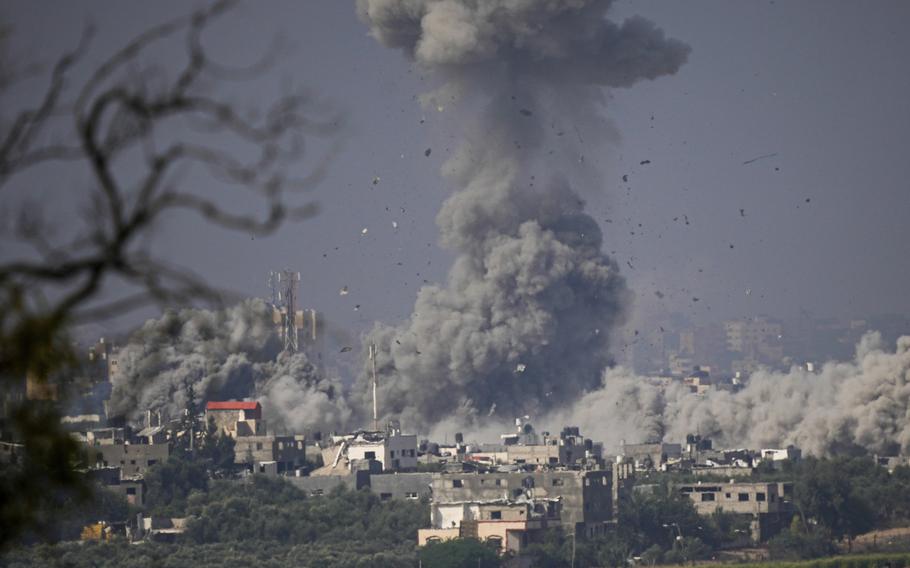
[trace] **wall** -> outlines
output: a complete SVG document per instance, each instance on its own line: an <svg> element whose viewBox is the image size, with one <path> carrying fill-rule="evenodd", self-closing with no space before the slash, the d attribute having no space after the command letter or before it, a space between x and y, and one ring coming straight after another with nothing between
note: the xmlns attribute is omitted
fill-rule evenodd
<svg viewBox="0 0 910 568"><path fill-rule="evenodd" d="M86 446L89 464L95 464L99 467L121 467L122 477L131 477L144 474L150 466L167 460L169 453L169 446L165 444L146 445L142 444L119 444L111 445Z"/></svg>
<svg viewBox="0 0 910 568"><path fill-rule="evenodd" d="M413 499L428 498L431 494L430 489L433 473L397 473L395 474L376 474L370 475L369 480L370 489L382 499Z"/></svg>

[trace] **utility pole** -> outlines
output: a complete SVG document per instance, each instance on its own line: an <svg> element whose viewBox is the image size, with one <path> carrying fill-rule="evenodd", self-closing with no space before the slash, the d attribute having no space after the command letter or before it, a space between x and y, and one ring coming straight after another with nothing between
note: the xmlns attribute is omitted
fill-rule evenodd
<svg viewBox="0 0 910 568"><path fill-rule="evenodd" d="M378 411L377 390L378 382L376 370L376 344L370 344L369 349L369 357L371 361L372 373L372 392L373 414L373 431L379 431L378 420Z"/></svg>

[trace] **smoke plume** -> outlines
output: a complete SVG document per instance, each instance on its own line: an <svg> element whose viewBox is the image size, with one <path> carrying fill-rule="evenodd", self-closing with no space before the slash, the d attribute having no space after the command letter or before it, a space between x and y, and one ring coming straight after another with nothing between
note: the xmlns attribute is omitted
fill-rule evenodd
<svg viewBox="0 0 910 568"><path fill-rule="evenodd" d="M382 414L403 419L409 429L422 429L452 414L468 425L490 417L541 412L576 400L584 390L597 387L602 370L609 365L610 331L623 320L630 295L614 261L604 254L599 226L584 210L584 202L555 171L567 171L566 153L578 158L577 148L550 156L542 144L561 135L557 126L597 121L604 87L622 87L675 72L687 60L688 46L668 38L648 20L633 17L619 25L606 19L610 0L358 0L358 11L372 34L384 46L398 48L441 83L439 89L423 96L424 103L441 112L456 106L456 113L468 114L479 105L463 145L442 168L457 189L437 215L442 245L457 255L444 285L427 285L419 291L411 318L397 327L378 324L365 340L376 344ZM357 390L364 408L369 391L367 371ZM563 136L558 145L564 150L571 143Z"/></svg>
<svg viewBox="0 0 910 568"><path fill-rule="evenodd" d="M852 362L827 362L817 374L796 367L785 373L762 370L752 375L746 387L737 392L710 389L703 397L694 395L683 385L676 383L665 389L621 369L611 369L604 374L602 388L586 395L568 411L549 417L550 422L579 424L587 435L604 440L607 448L615 450L623 439L630 443L663 440L680 443L688 433L699 433L713 438L717 447L728 448L744 447L752 449L795 445L807 453L820 456L865 451L892 454L910 452L910 336L900 337L893 353L884 347L878 334L867 334L858 345Z"/></svg>
<svg viewBox="0 0 910 568"><path fill-rule="evenodd" d="M304 353L281 353L281 345L272 322L271 308L262 300L247 300L224 310L185 309L166 312L161 318L147 321L118 352L119 371L112 375L111 415L123 415L133 422L140 422L145 410L161 411L164 417L177 418L189 405L189 395L197 407L202 407L206 401L253 398L261 400L270 428L300 431L310 428L330 428L339 426L347 421L350 411L342 394L340 380L322 377Z"/></svg>

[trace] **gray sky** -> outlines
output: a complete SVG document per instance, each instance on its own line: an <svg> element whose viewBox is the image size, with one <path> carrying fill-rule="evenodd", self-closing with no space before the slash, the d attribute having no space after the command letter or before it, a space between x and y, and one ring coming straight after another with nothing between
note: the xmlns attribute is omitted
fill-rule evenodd
<svg viewBox="0 0 910 568"><path fill-rule="evenodd" d="M910 264L906 259L910 234L910 159L910 39L904 30L910 7L906 1L682 2L617 1L613 18L641 14L693 47L689 61L677 75L609 93L605 145L593 145L585 163L591 186L579 187L636 294L636 318L679 310L699 321L759 313L783 317L804 309L823 317L910 311ZM399 53L379 46L356 18L352 2L337 0L248 2L211 29L205 41L222 61L253 61L275 33L285 36L291 49L276 71L237 96L248 104L278 92L282 84L307 85L346 112L345 146L313 196L324 206L321 216L263 239L206 228L190 216L174 219L158 232L155 246L174 260L241 294L265 295L267 270L285 266L302 271L302 304L322 310L335 325L355 336L377 320L394 323L410 315L416 291L423 281L442 281L451 257L436 246L435 214L450 188L438 168L456 147L460 132L449 116L422 110L414 97L435 85ZM45 62L76 42L84 21L93 21L99 30L87 62L95 61L143 28L187 10L186 2L52 2L7 0L0 13L14 27L16 51ZM62 190L54 179L46 179L40 194L49 199ZM146 311L111 324L122 328L152 314ZM341 297L337 291L347 284L351 294Z"/></svg>

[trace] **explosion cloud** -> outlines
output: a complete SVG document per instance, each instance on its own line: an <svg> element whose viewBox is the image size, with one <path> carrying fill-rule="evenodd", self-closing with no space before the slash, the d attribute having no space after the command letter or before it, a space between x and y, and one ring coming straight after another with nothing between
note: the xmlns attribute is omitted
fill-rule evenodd
<svg viewBox="0 0 910 568"><path fill-rule="evenodd" d="M623 438L630 443L659 440L682 441L688 433L700 433L713 438L721 448L763 448L796 445L808 454L817 455L871 451L890 455L910 451L910 336L899 338L894 353L883 347L879 334L865 335L859 344L853 362L827 362L817 374L796 367L787 372L760 371L752 375L746 387L736 393L711 389L703 396L696 396L678 382L663 390L646 379L619 369L611 369L604 374L602 388L585 395L571 409L548 418L554 423L577 423L589 434L615 448Z"/></svg>
<svg viewBox="0 0 910 568"><path fill-rule="evenodd" d="M542 148L549 121L596 121L603 87L622 87L675 72L687 60L688 46L668 38L648 20L632 18L619 25L606 19L610 0L358 0L358 10L373 36L386 47L399 48L442 83L436 92L424 94L423 101L441 111L451 104L483 106L459 151L443 167L457 189L437 215L442 245L457 255L444 285L428 285L419 291L412 317L397 328L378 324L366 339L379 347L377 362L383 413L403 419L408 428L424 428L453 413L467 424L495 413L507 417L550 409L575 400L585 389L597 387L601 371L610 364L609 333L623 319L630 296L614 262L602 252L602 235L595 221L584 212L584 202L557 173L566 163L549 164L543 189L530 188L535 165L546 160ZM357 392L365 397L368 392L366 373Z"/></svg>
<svg viewBox="0 0 910 568"><path fill-rule="evenodd" d="M281 353L282 347L271 320L271 308L262 300L247 300L225 310L186 309L166 312L160 319L147 321L118 353L120 370L112 376L111 415L122 415L135 422L140 421L144 410L160 410L165 417L178 417L189 404L188 396L192 395L198 408L207 400L257 398L263 402L265 416L273 428L301 431L310 428L332 428L345 423L350 415L339 380L321 377L304 353Z"/></svg>

